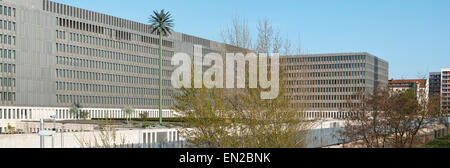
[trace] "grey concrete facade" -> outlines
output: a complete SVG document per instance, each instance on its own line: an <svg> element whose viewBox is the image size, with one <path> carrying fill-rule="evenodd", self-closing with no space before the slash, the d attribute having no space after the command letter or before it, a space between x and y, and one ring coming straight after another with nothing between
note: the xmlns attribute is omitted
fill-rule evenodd
<svg viewBox="0 0 450 168"><path fill-rule="evenodd" d="M54 53L55 53L55 44L56 19L52 14L44 12L39 8L41 6L38 1L18 0L19 1L14 0L17 11L17 44L16 48L18 52L16 63L17 70L16 71L16 106L56 106L56 88L55 83L56 79L54 74L56 69Z"/></svg>
<svg viewBox="0 0 450 168"><path fill-rule="evenodd" d="M40 107L63 107L70 106L74 103L80 103L83 107L112 108L122 108L127 105L136 108L157 108L159 94L158 90L159 46L158 36L151 33L151 27L145 24L139 23L46 0L2 0L0 4L14 8L16 16L11 18L16 22L17 31L12 33L17 36L17 45L13 46L17 52L17 58L13 64L17 70L12 74L15 86L5 93L6 97L11 96L13 100L1 105ZM174 68L169 61L175 52L182 52L193 55L194 45L201 45L204 52L224 52L224 44L176 32L169 36L164 38L164 89L164 108L169 107L173 102L170 96L171 85L170 76Z"/></svg>
<svg viewBox="0 0 450 168"><path fill-rule="evenodd" d="M306 109L308 111L339 111L349 107L348 100L360 100L357 94L363 92L372 94L376 87L386 87L388 83L388 63L385 61L368 53L337 53L335 54L325 54L303 55L281 57L282 68L287 75L287 85L288 91L293 95L293 106Z"/></svg>
<svg viewBox="0 0 450 168"><path fill-rule="evenodd" d="M12 61L17 70L10 76L15 79L15 86L7 91L14 94L14 101L0 104L7 106L52 107L69 107L74 103L78 103L87 108L122 108L126 106L143 109L153 109L158 108L158 91L159 45L158 36L151 33L151 27L145 24L127 20L46 0L2 0L0 4L9 6L16 9L17 16L9 18L17 22L17 32L9 32L17 37L17 45L11 47L17 50L17 59ZM288 89L296 95L296 105L308 106L311 110L322 109L334 110L343 108L345 99L359 91L373 91L377 84L385 87L388 82L388 62L367 53L342 53L340 54L327 54L292 56L281 57L289 75L289 82ZM174 53L183 52L193 56L195 46L202 46L203 54L214 52L223 54L228 51L241 50L228 45L177 32L173 32L170 36L164 38L164 108L168 108L173 102L169 92L172 88L170 82L170 75L174 68L170 64L170 60ZM315 66L306 68L305 72L309 73L309 77L299 76L304 69L298 69L298 66ZM337 68L332 65L347 66L352 67ZM328 57L330 60L312 61ZM341 84L330 84L329 82L341 82ZM340 72L339 77L330 75L336 75L335 72ZM328 90L333 88L334 92L325 92ZM300 85L300 81L309 83ZM301 60L297 58L306 58Z"/></svg>

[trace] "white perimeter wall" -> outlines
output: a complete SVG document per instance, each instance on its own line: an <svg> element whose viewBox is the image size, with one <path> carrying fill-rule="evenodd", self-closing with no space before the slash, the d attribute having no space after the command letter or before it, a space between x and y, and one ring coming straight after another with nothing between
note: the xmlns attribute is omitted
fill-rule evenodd
<svg viewBox="0 0 450 168"><path fill-rule="evenodd" d="M130 144L151 143L157 141L155 140L169 142L180 140L184 140L180 136L179 138L177 129L143 129L141 130L117 130L117 141L120 142L119 138L125 137L125 143ZM40 136L37 134L19 134L17 135L0 135L0 148L40 148ZM76 132L64 133L64 148L80 148L81 146L80 141L76 139L82 139L87 142L95 142L94 136L99 137L99 132L98 131L94 132ZM56 133L54 139L55 137L55 148L61 148L61 133ZM51 148L52 138L50 137L45 137L45 148Z"/></svg>

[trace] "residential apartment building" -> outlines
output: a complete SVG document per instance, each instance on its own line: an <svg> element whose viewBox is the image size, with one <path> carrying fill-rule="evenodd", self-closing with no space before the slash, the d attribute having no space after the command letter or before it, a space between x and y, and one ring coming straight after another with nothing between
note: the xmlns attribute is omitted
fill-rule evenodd
<svg viewBox="0 0 450 168"><path fill-rule="evenodd" d="M442 90L441 95L442 98L441 105L444 112L449 113L450 111L450 68L446 68L441 70L441 81L442 85L441 86Z"/></svg>
<svg viewBox="0 0 450 168"><path fill-rule="evenodd" d="M390 91L394 94L398 94L403 93L409 90L413 90L417 97L417 100L421 102L424 101L428 100L428 96L427 81L426 79L398 79L400 80L391 79L388 84Z"/></svg>
<svg viewBox="0 0 450 168"><path fill-rule="evenodd" d="M430 72L429 79L428 78L429 92L429 96L430 98L434 96L440 96L441 94L441 72Z"/></svg>
<svg viewBox="0 0 450 168"><path fill-rule="evenodd" d="M387 62L379 58L368 53L338 53L336 54L322 54L308 55L288 56L282 57L281 62L282 69L287 75L287 85L288 91L293 95L293 106L299 108L303 108L306 112L307 117L343 118L345 114L344 111L349 108L348 100L351 99L358 101L362 97L357 97L358 93L373 93L376 87L386 87L388 83L388 70L389 66Z"/></svg>

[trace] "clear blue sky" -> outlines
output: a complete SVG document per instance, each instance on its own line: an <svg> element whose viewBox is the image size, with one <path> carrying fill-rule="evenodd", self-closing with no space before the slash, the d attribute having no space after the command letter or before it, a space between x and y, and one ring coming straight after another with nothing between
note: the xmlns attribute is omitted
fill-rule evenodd
<svg viewBox="0 0 450 168"><path fill-rule="evenodd" d="M163 0L159 1L153 0L54 0L54 1L123 18L145 23L153 10L166 9L173 13L175 20L175 30L180 32L222 42L220 33L231 21L232 16L236 13L246 17L254 34L258 20L268 17L272 20L274 27L280 30L283 36L289 36L295 47L301 38L302 49L307 53L368 52L388 61L390 65L390 78L417 78L433 71L440 71L441 68L450 67L450 0L258 0Z"/></svg>

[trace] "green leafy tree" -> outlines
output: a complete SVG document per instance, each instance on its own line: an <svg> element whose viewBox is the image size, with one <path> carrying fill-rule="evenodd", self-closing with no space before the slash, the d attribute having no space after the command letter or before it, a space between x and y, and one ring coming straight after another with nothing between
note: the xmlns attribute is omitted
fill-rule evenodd
<svg viewBox="0 0 450 168"><path fill-rule="evenodd" d="M73 104L69 111L69 113L77 119L79 118L80 105L76 103L74 104Z"/></svg>
<svg viewBox="0 0 450 168"><path fill-rule="evenodd" d="M79 114L80 118L84 120L87 120L88 116L89 118L89 113L86 111L81 111Z"/></svg>
<svg viewBox="0 0 450 168"><path fill-rule="evenodd" d="M140 114L139 115L143 122L146 122L148 118L148 113L144 112Z"/></svg>
<svg viewBox="0 0 450 168"><path fill-rule="evenodd" d="M260 88L248 88L249 70L250 65L248 63L245 70L246 76L246 88L240 89L222 89L216 88L208 89L204 86L201 88L182 88L173 95L176 103L172 108L184 117L181 133L193 147L232 148L289 148L306 147L308 132L313 125L311 121L303 118L303 108L295 108L291 105L292 97L287 91L286 82L287 75L281 72L280 78L279 95L275 99L269 100L265 100L261 99L261 92L268 90ZM258 37L256 43L252 45L250 39L246 21L233 21L233 27L221 35L224 37L224 42L229 44L224 52L231 53L241 53L246 54L252 52L248 47L254 46L257 48L256 53L273 51L278 52L281 47L280 40L273 31L271 24L267 19L258 26Z"/></svg>
<svg viewBox="0 0 450 168"><path fill-rule="evenodd" d="M9 124L11 123L8 123L7 128L7 132L12 133L13 129L12 131L13 127Z"/></svg>
<svg viewBox="0 0 450 168"><path fill-rule="evenodd" d="M123 109L121 110L126 114L126 118L128 125L129 123L129 119L131 114L134 113L134 109L128 106Z"/></svg>
<svg viewBox="0 0 450 168"><path fill-rule="evenodd" d="M287 92L285 80L282 80L280 87L280 93L278 97L272 100L265 100L261 99L261 93L264 89L259 88L251 89L221 89L217 88L207 89L206 87L198 88L182 88L173 96L177 103L172 108L181 114L185 119L181 132L190 144L194 147L231 148L292 148L305 147L307 142L307 134L312 125L310 121L304 119L302 114L303 110L294 108L290 104L292 98Z"/></svg>
<svg viewBox="0 0 450 168"><path fill-rule="evenodd" d="M160 53L159 71L160 69L159 78L159 111L160 123L162 126L162 82L163 84L162 79L163 73L162 69L163 63L163 36L167 36L171 34L172 28L174 26L172 16L169 12L165 12L163 8L160 12L154 11L152 16L151 16L149 21L151 25L153 28L152 33L157 33L159 36L160 47L159 45L160 50L159 55Z"/></svg>

